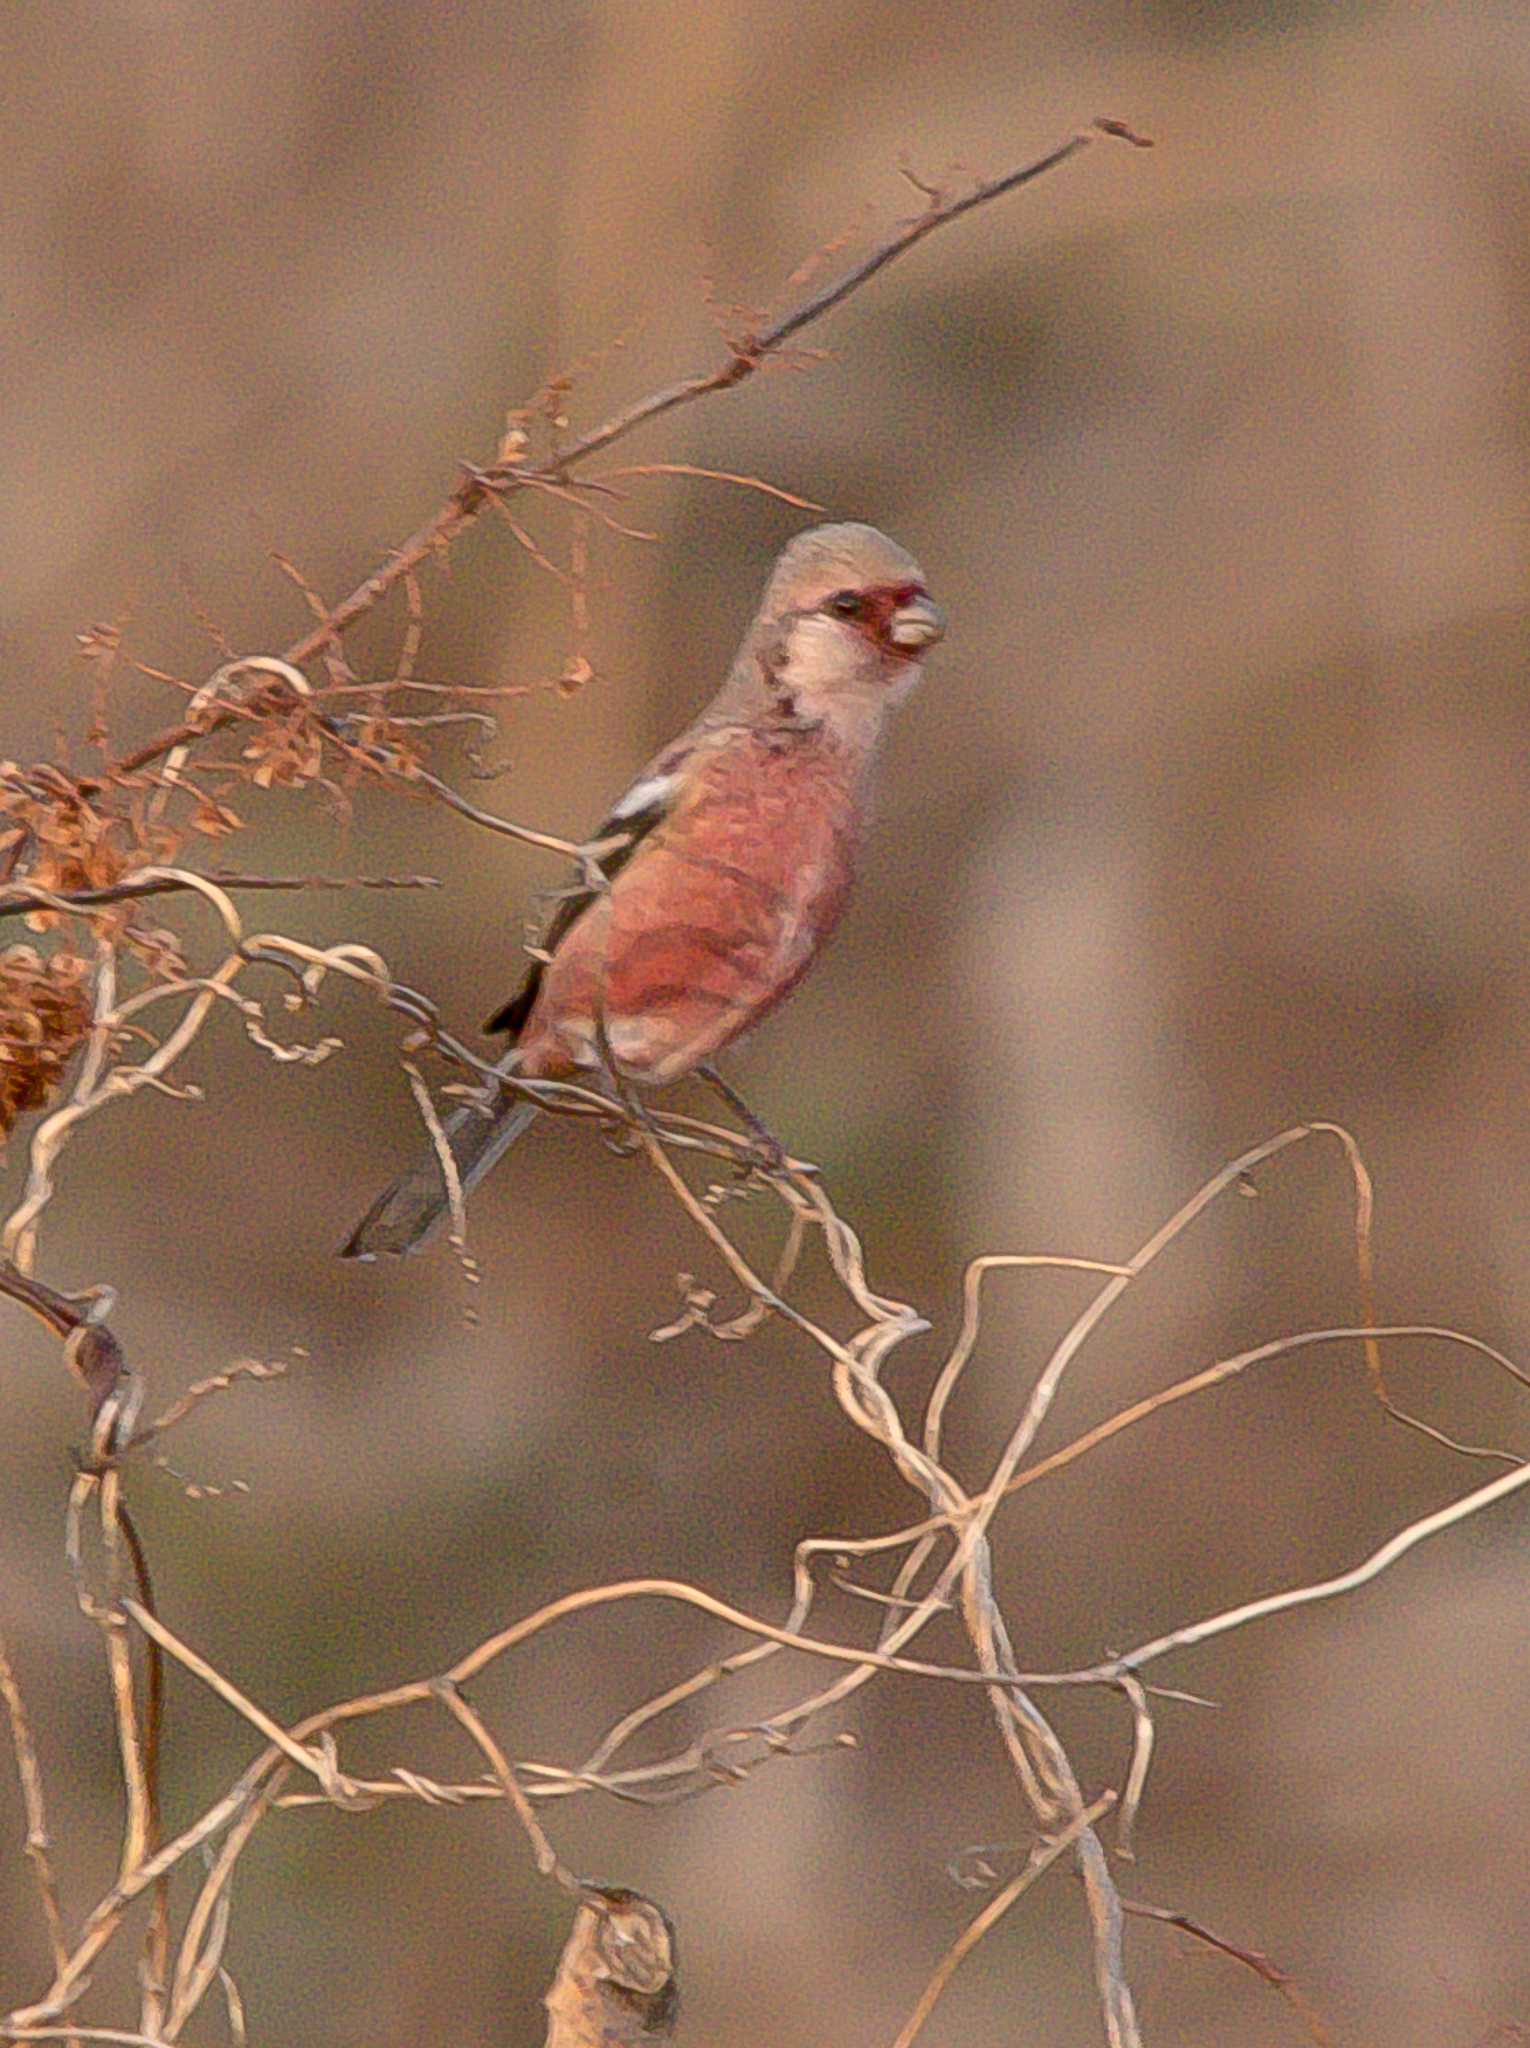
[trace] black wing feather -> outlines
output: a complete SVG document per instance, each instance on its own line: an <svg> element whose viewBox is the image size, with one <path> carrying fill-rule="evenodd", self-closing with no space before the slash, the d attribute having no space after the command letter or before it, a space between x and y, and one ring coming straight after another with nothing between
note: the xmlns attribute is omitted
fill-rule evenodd
<svg viewBox="0 0 1530 2048"><path fill-rule="evenodd" d="M608 887L622 870L638 847L670 813L674 793L667 789L664 795L642 809L608 817L594 836L597 841L624 835L619 843L597 863ZM485 1031L509 1033L513 1043L524 1027L539 992L544 971L544 962L533 962L516 994L487 1020ZM551 955L599 892L592 888L578 888L563 897L541 938L540 949Z"/></svg>

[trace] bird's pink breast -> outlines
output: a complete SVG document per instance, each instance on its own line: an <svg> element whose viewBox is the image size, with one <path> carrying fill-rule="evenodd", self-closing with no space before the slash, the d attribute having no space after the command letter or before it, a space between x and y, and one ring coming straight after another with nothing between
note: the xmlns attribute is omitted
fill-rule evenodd
<svg viewBox="0 0 1530 2048"><path fill-rule="evenodd" d="M852 884L861 810L863 763L822 731L740 733L703 762L676 810L569 932L549 966L520 1043L522 1072L548 1078L599 1062L595 1018L599 1016L617 1063L637 1078L656 1083L672 1081L710 1058L795 988L838 919Z"/></svg>

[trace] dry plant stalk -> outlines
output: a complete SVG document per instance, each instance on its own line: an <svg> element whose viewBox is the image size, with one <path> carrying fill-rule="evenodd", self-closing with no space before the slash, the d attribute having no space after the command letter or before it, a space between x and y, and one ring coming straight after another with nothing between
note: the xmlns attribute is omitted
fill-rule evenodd
<svg viewBox="0 0 1530 2048"><path fill-rule="evenodd" d="M184 718L121 755L101 723L97 772L0 765L0 915L23 917L43 940L0 954L0 1125L33 1111L22 1193L0 1233L0 1291L52 1329L88 1397L89 1441L68 1502L67 1544L83 1611L100 1626L126 1794L118 1872L78 1925L64 1909L50 1855L44 1789L21 1679L0 1640L0 1689L15 1752L51 1975L36 1997L0 2018L0 2039L177 2044L216 1988L231 2040L246 2039L244 2005L228 1966L232 1876L251 1839L276 1815L318 1803L356 1814L399 1799L445 1808L499 1800L526 1839L535 1871L579 1902L549 2001L548 2048L666 2039L674 2026L674 1952L668 1921L649 1900L585 1884L563 1865L542 1817L568 1798L599 1796L660 1807L853 1738L832 1717L870 1684L979 1686L1036 1835L1032 1852L938 1964L894 2047L909 2048L954 1970L1052 1863L1071 1858L1083 1881L1103 2035L1112 2048L1138 2048L1142 2038L1122 1955L1127 1912L1167 1921L1277 1985L1280 1971L1184 1915L1122 1899L1101 1823L1113 1818L1116 1854L1127 1855L1156 1743L1154 1689L1140 1674L1164 1657L1276 1613L1356 1591L1423 1541L1530 1484L1530 1467L1510 1453L1464 1445L1390 1401L1379 1344L1427 1334L1457 1342L1526 1383L1512 1361L1454 1330L1378 1323L1373 1296L1370 1181L1353 1139L1332 1123L1292 1127L1225 1165L1127 1259L1004 1253L975 1260L965 1274L963 1323L921 1416L902 1411L881 1378L893 1351L928 1327L914 1309L872 1288L857 1232L801 1161L763 1168L751 1135L662 1110L640 1116L600 1087L507 1080L447 1031L428 996L396 983L378 952L351 937L323 946L246 924L243 896L346 883L199 870L197 851L242 830L243 810L272 788L308 790L341 805L363 783L445 806L469 823L560 857L597 888L601 852L486 811L431 765L442 735L492 739L497 691L421 679L422 572L490 508L529 559L568 588L573 649L560 683L588 676L586 567L592 527L615 527L620 482L673 473L716 475L802 503L762 480L660 462L583 475L587 460L671 409L737 386L916 241L1062 163L1092 140L1087 132L1004 177L929 204L848 269L762 329L732 332L724 365L664 388L561 447L555 439L569 380L513 414L491 465L467 473L445 505L341 603L328 610L288 563L315 621L282 655L232 658L188 694ZM448 1669L320 1707L287 1727L238 1682L230 1653L204 1654L159 1615L124 1495L136 1461L207 1399L281 1369L250 1360L200 1379L151 1423L138 1424L144 1386L110 1328L111 1291L67 1295L36 1277L40 1235L58 1178L101 1110L147 1089L183 1096L176 1063L218 1017L233 1016L257 1051L277 1064L323 1062L341 1041L289 1038L276 1016L312 1012L336 983L364 988L413 1027L399 1055L429 1129L440 1125L419 1059L427 1053L456 1083L523 1091L554 1112L620 1128L742 1296L728 1315L712 1289L682 1275L682 1312L656 1339L692 1330L737 1343L769 1315L789 1321L817 1347L846 1420L880 1447L919 1503L919 1519L889 1534L808 1536L797 1546L791 1607L779 1621L751 1614L693 1584L656 1577L579 1589L471 1645ZM1507 1467L1441 1510L1408 1524L1354 1568L1184 1625L1082 1671L1022 1670L994 1587L990 1533L1007 1499L1082 1462L1107 1440L1253 1369L1337 1342L1360 1346L1381 1411L1459 1453ZM1337 1144L1354 1190L1358 1312L1354 1325L1292 1334L1201 1368L1040 1457L1035 1445L1065 1376L1123 1295L1247 1172L1314 1139ZM744 1641L625 1713L582 1760L517 1759L467 1695L475 1678L535 1636L603 1606L632 1600L683 1602ZM1000 1269L1066 1268L1092 1282L1088 1302L1046 1360L980 1485L964 1483L943 1458L944 1421L980 1346L985 1281ZM162 1840L158 1801L160 1660L172 1660L245 1722L257 1743L239 1777L173 1838ZM802 1678L790 1705L744 1729L728 1723L652 1762L627 1761L634 1738L749 1667L788 1656ZM383 1772L361 1777L341 1762L344 1731L419 1704L439 1710L470 1753L459 1780L431 1778L401 1753ZM1132 1736L1122 1785L1086 1793L1040 1695L1082 1685L1119 1695ZM88 2026L77 2012L100 1955L123 1936L148 1900L136 2027ZM767 1278L725 1229L723 1191L743 1173L780 1205L781 1242ZM347 632L392 597L406 614L392 673L358 681L345 655ZM836 1279L842 1332L805 1314L789 1293L803 1260L816 1252ZM863 1594L864 1639L836 1642L814 1628L821 1579ZM912 1653L930 1622L953 1611L963 1621L971 1662L941 1665ZM524 494L569 526L569 568L508 507ZM119 632L98 628L82 646L104 685L124 656ZM195 914L170 930L142 921L150 897ZM424 887L428 877L356 877L354 887ZM860 1581L877 1560L892 1568L890 1589ZM191 1899L173 1916L168 1881L179 1873ZM1328 2038L1300 1998L1291 2001L1315 2042ZM283 996L275 1005L250 986L273 972Z"/></svg>

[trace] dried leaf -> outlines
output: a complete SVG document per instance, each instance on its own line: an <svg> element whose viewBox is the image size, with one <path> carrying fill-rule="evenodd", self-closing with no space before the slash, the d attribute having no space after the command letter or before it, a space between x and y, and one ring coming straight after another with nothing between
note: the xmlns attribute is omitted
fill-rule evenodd
<svg viewBox="0 0 1530 2048"><path fill-rule="evenodd" d="M0 1134L8 1133L20 1115L45 1105L58 1087L69 1058L90 1027L91 1011L88 989L88 964L76 954L60 952L45 956L29 945L14 945L0 952Z"/></svg>
<svg viewBox="0 0 1530 2048"><path fill-rule="evenodd" d="M222 837L241 829L243 821L231 808L221 802L205 795L200 795L189 821L192 830L209 837Z"/></svg>

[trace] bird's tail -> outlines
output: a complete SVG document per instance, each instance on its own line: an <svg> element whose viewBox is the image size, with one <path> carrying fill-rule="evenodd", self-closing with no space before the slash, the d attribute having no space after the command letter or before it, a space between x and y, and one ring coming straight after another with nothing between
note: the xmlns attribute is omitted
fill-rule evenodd
<svg viewBox="0 0 1530 2048"><path fill-rule="evenodd" d="M402 1255L420 1247L435 1233L450 1212L450 1198L440 1157L433 1143L374 1203L342 1249L341 1257L370 1261L381 1255ZM523 1098L503 1097L487 1115L480 1105L464 1105L443 1121L443 1129L465 1197L486 1175L538 1114L538 1105Z"/></svg>

